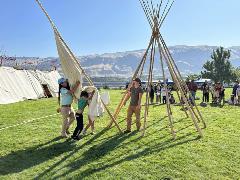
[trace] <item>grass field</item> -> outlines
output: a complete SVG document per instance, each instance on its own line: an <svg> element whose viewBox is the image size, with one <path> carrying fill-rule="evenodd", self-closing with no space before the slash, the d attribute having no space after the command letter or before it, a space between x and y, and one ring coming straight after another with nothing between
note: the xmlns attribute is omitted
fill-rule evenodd
<svg viewBox="0 0 240 180"><path fill-rule="evenodd" d="M198 138L198 134L194 128L190 119L186 119L179 106L173 107L174 119L174 126L177 133L177 138L173 142L168 125L165 106L151 106L147 126L146 136L142 139L139 132L133 131L130 135L119 134L117 129L113 128L109 130L105 128L109 121L108 117L105 113L104 117L96 120L96 135L88 135L78 142L59 138L61 123L61 119L59 115L54 115L48 118L38 119L32 122L7 129L1 130L0 145L0 179L57 179L61 178L88 179L162 179L166 178L173 179L240 179L240 107L230 106L227 105L223 107L212 107L200 108L208 127L203 130L204 138ZM56 113L56 99L43 99L36 101L27 101L9 105L0 105L0 129L9 126L17 124L27 120L51 115ZM111 104L110 108L112 113L121 97L121 91L110 91L111 97ZM125 128L125 124L126 108L121 112L119 120L121 128ZM134 124L133 130L137 129Z"/></svg>

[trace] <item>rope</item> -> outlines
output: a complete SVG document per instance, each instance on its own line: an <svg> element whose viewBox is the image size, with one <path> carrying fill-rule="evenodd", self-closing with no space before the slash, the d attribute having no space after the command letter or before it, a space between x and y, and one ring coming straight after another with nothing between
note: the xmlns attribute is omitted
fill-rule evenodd
<svg viewBox="0 0 240 180"><path fill-rule="evenodd" d="M20 123L13 125L2 128L0 130L1 131L15 127L26 124L31 123L38 120L43 119L44 119L58 115L59 114L53 114L51 115L46 116L39 118L37 118L29 120L25 120Z"/></svg>

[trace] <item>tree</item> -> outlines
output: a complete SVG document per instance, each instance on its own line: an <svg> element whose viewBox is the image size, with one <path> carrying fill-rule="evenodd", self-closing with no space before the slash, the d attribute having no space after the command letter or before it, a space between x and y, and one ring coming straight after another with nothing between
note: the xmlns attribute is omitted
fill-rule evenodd
<svg viewBox="0 0 240 180"><path fill-rule="evenodd" d="M236 68L234 70L235 79L237 80L240 80L240 67Z"/></svg>
<svg viewBox="0 0 240 180"><path fill-rule="evenodd" d="M234 80L235 75L234 74L234 69L231 64L230 60L231 54L230 50L226 50L222 47L221 47L216 50L214 50L212 55L211 56L211 60L209 60L203 65L203 69L204 69L201 73L203 78L207 78L211 79L216 82L225 82L229 83L233 80Z"/></svg>
<svg viewBox="0 0 240 180"><path fill-rule="evenodd" d="M189 74L187 77L188 80L197 80L201 78L201 75L197 74Z"/></svg>

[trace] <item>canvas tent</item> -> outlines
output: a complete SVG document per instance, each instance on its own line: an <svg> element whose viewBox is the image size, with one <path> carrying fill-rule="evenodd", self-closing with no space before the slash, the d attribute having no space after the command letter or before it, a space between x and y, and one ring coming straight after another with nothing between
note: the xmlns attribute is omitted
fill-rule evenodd
<svg viewBox="0 0 240 180"><path fill-rule="evenodd" d="M30 71L31 74L40 82L42 87L44 91L44 95L48 97L57 97L58 88L58 84L57 82L60 77L60 76L58 72L59 71L55 71L45 72L37 70L38 71Z"/></svg>
<svg viewBox="0 0 240 180"><path fill-rule="evenodd" d="M43 85L45 84L48 86L52 96L55 97L57 96L57 88L58 90L57 79L61 77L57 71L47 72L45 72L29 70L17 70L13 68L9 67L0 67L0 104L8 104L17 102L29 99L37 99L41 98L46 97L45 92Z"/></svg>

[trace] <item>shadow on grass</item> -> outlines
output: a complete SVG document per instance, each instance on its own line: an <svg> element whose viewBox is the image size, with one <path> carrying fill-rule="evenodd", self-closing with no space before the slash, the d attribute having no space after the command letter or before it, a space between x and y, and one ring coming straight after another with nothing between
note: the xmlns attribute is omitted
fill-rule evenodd
<svg viewBox="0 0 240 180"><path fill-rule="evenodd" d="M48 160L58 156L66 152L70 151L74 148L74 144L70 141L57 142L62 138L58 137L51 140L46 143L35 146L25 150L21 150L13 152L5 156L1 157L0 158L1 165L0 168L0 175L5 175L13 173L17 173L32 167L40 164ZM55 144L50 144L53 143Z"/></svg>
<svg viewBox="0 0 240 180"><path fill-rule="evenodd" d="M56 138L46 143L35 146L26 150L22 150L14 152L0 158L1 165L0 168L0 175L6 175L14 173L18 173L25 170L38 165L56 157L58 157L67 152L68 154L56 162L36 177L37 179L40 178L44 179L45 174L49 177L51 175L60 174L57 176L51 178L57 179L68 175L78 170L88 164L95 162L99 162L99 160L108 155L113 151L122 149L121 145L125 143L123 142L128 139L132 136L136 135L137 131L135 131L129 134L120 134L111 137L102 142L92 146L86 151L84 151L82 157L81 157L75 161L70 161L70 164L67 160L80 150L85 146L92 144L93 141L102 136L105 132L110 130L106 128L78 147L76 147L74 142L69 140L58 142L61 138ZM103 161L101 166L96 168L87 169L80 174L82 178L115 166L122 163L126 161L130 161L156 152L160 152L167 149L186 143L196 140L198 138L190 139L185 139L192 134L188 134L185 136L180 137L173 141L169 139L160 143L156 144L151 141L144 146L148 147L139 152L136 148L137 153L122 153L122 155L118 157L115 157L110 160ZM60 171L56 169L62 164L67 162L68 164L61 167L69 170L59 174ZM131 144L134 142L139 140L141 138L138 138L131 141L126 144Z"/></svg>
<svg viewBox="0 0 240 180"><path fill-rule="evenodd" d="M109 130L106 128L104 129L98 133L89 140L81 145L80 147L73 149L74 150L70 152L70 153L60 160L56 162L46 170L42 172L42 173L37 176L37 179L41 178L45 177L43 176L50 172L62 163L64 162L73 155L85 146L89 145L90 144L96 139L100 138L104 133L107 133L105 132Z"/></svg>
<svg viewBox="0 0 240 180"><path fill-rule="evenodd" d="M110 160L108 158L107 162L101 162L102 166L101 164L99 168L89 168L79 174L79 178L83 179L92 175L99 172L104 171L109 168L111 168L120 164L128 161L132 161L139 158L166 150L187 143L200 139L200 137L188 138L189 139L185 139L193 134L190 133L188 134L178 138L174 141L172 139L168 139L165 141L158 144L155 144L152 142L146 145L150 146L136 153L127 153L121 154L121 155ZM107 154L111 151L117 148L117 145L126 139L129 136L124 136L120 138L116 137L98 146L93 147L91 148L85 153L83 158L65 166L69 170L59 175L54 177L53 179L58 179L62 177L65 177L70 174L78 170L85 165L98 160ZM138 149L135 150L138 151Z"/></svg>
<svg viewBox="0 0 240 180"><path fill-rule="evenodd" d="M210 103L210 106L213 107L218 108L216 107L222 108L226 105L224 104L222 104Z"/></svg>
<svg viewBox="0 0 240 180"><path fill-rule="evenodd" d="M135 131L129 134L123 134L125 135L120 134L114 137L109 139L98 145L93 146L83 153L83 157L65 166L67 169L71 169L66 172L53 178L54 179L58 179L62 177L66 176L71 173L78 170L79 169L83 166L84 166L95 161L95 162L105 156L111 153L111 151L118 149L119 145L129 138L130 137L136 135L137 131ZM55 172L51 172L54 174L55 174Z"/></svg>

